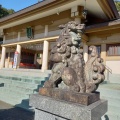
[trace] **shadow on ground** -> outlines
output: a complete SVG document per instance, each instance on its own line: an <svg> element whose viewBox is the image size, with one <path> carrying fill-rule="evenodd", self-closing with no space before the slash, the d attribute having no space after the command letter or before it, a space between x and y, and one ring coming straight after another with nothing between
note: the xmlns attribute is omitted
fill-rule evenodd
<svg viewBox="0 0 120 120"><path fill-rule="evenodd" d="M19 107L29 111L34 112L34 108L33 110L32 106L29 106L29 99L23 99L21 102L21 103L15 105L15 107Z"/></svg>
<svg viewBox="0 0 120 120"><path fill-rule="evenodd" d="M34 112L31 112L21 108L14 106L11 105L2 101L0 101L0 120L34 120Z"/></svg>
<svg viewBox="0 0 120 120"><path fill-rule="evenodd" d="M32 112L27 111L23 109L16 107L12 107L14 108L6 109L0 109L0 120L34 120L34 113Z"/></svg>
<svg viewBox="0 0 120 120"><path fill-rule="evenodd" d="M101 119L102 120L109 120L109 119L108 115L104 115Z"/></svg>
<svg viewBox="0 0 120 120"><path fill-rule="evenodd" d="M4 83L0 83L0 87L3 87L4 85Z"/></svg>

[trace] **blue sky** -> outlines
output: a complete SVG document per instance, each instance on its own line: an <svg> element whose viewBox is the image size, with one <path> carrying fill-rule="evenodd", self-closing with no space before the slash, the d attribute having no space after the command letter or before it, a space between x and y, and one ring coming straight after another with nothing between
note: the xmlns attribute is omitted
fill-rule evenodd
<svg viewBox="0 0 120 120"><path fill-rule="evenodd" d="M0 5L1 3L2 7L4 7L8 9L15 9L13 10L18 11L24 8L34 4L38 2L39 1L43 1L41 0L0 0ZM120 1L120 0L117 0L119 1Z"/></svg>
<svg viewBox="0 0 120 120"><path fill-rule="evenodd" d="M1 3L2 7L4 7L8 9L15 9L13 10L18 11L24 8L34 4L38 2L38 0L0 0L0 5ZM39 1L40 1L41 0L39 0Z"/></svg>

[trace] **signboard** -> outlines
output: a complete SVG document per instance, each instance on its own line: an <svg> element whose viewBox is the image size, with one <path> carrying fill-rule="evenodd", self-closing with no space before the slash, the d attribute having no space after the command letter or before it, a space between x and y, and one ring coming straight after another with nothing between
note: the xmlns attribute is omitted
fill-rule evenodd
<svg viewBox="0 0 120 120"><path fill-rule="evenodd" d="M17 68L18 58L18 52L16 51L14 55L13 68L16 69Z"/></svg>
<svg viewBox="0 0 120 120"><path fill-rule="evenodd" d="M26 29L27 37L31 39L33 38L33 31L32 27L27 27Z"/></svg>

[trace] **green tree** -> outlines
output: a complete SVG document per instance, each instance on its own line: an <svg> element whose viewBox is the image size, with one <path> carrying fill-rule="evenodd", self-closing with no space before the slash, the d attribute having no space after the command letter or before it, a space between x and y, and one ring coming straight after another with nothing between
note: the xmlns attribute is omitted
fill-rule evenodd
<svg viewBox="0 0 120 120"><path fill-rule="evenodd" d="M14 13L15 11L12 9L7 9L3 7L2 6L1 4L0 7L0 18L1 18L10 14Z"/></svg>
<svg viewBox="0 0 120 120"><path fill-rule="evenodd" d="M120 11L120 1L118 0L114 0L116 6L118 11Z"/></svg>

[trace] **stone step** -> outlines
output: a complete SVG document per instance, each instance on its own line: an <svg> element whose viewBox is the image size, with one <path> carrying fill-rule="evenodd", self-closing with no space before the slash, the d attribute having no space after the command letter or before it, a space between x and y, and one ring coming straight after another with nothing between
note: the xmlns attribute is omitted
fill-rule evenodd
<svg viewBox="0 0 120 120"><path fill-rule="evenodd" d="M110 98L101 96L102 99L108 100L108 112L109 112L113 113L111 115L117 114L120 115L119 112L120 114L120 107L119 103L120 99L116 99L115 97L115 99L111 98L110 100ZM114 119L109 119L112 120ZM110 117L110 116L109 115L109 117Z"/></svg>
<svg viewBox="0 0 120 120"><path fill-rule="evenodd" d="M110 73L109 78L110 83L119 83L120 85L120 74L111 74Z"/></svg>
<svg viewBox="0 0 120 120"><path fill-rule="evenodd" d="M43 72L51 74L52 72L52 70L46 70Z"/></svg>
<svg viewBox="0 0 120 120"><path fill-rule="evenodd" d="M106 114L106 119L101 119L104 120L120 120L119 117L120 119L120 103L119 105L120 99L120 84L116 83L118 84L114 84L108 83L110 84L101 84L99 88L98 87L98 91L100 91L100 95L102 99L104 99L108 100L108 112Z"/></svg>
<svg viewBox="0 0 120 120"><path fill-rule="evenodd" d="M13 77L11 76L16 77L20 77L25 78L23 77L27 78L32 79L30 78L35 79L40 79L48 77L47 78L50 76L46 76L42 75L36 76L34 73L33 76L30 72L29 74L31 75L19 74L12 74L12 72L9 76L9 74L0 74L1 78L3 75L3 77L7 76L8 78L8 76Z"/></svg>
<svg viewBox="0 0 120 120"><path fill-rule="evenodd" d="M30 83L41 84L41 81L45 81L49 79L50 78L45 77L37 78L38 77L34 78L29 77L31 78L26 77L22 76L24 77L16 76L0 76L0 79L6 79L18 81Z"/></svg>
<svg viewBox="0 0 120 120"><path fill-rule="evenodd" d="M46 71L46 73L44 73L38 70L31 70L21 69L17 70L9 69L3 69L1 70L0 71L0 100L5 101L7 103L17 106L21 107L28 110L29 108L29 110L33 109L29 106L29 95L35 93L33 94L38 93L39 88L42 87L45 81L48 80L51 73L51 71Z"/></svg>
<svg viewBox="0 0 120 120"><path fill-rule="evenodd" d="M119 114L115 114L114 112L114 114L109 112L107 112L102 118L101 120L120 120L120 115Z"/></svg>
<svg viewBox="0 0 120 120"><path fill-rule="evenodd" d="M33 88L20 86L17 86L10 84L6 85L4 87L0 87L1 90L3 88L8 90L5 91L9 91L10 90L14 92L14 93L18 92L24 94L24 93L28 94L35 93L39 91L40 85L37 86ZM4 92L3 90L2 92Z"/></svg>
<svg viewBox="0 0 120 120"><path fill-rule="evenodd" d="M28 69L20 68L16 69L10 68L3 68L0 70L7 71L19 71L22 72L20 71L25 72L27 71L28 72L34 72L39 73L43 71L40 69ZM48 71L49 71L49 70L48 69ZM50 69L50 71L51 71L51 70Z"/></svg>
<svg viewBox="0 0 120 120"><path fill-rule="evenodd" d="M108 97L120 99L120 84L103 84L101 85L100 85L97 91L100 91L101 96L107 96ZM113 95L114 95L114 96L113 97Z"/></svg>
<svg viewBox="0 0 120 120"><path fill-rule="evenodd" d="M18 100L14 99L12 97L5 96L5 95L0 97L0 100L12 105L20 104L21 103L21 100L19 101ZM1 95L1 94L0 94Z"/></svg>
<svg viewBox="0 0 120 120"><path fill-rule="evenodd" d="M120 106L116 107L117 106L108 105L108 112L112 113L114 115L115 114L120 115Z"/></svg>
<svg viewBox="0 0 120 120"><path fill-rule="evenodd" d="M29 95L24 96L23 94L17 94L17 96L14 92L12 95L9 91L9 93L4 92L6 91L3 92L2 93L0 88L0 100L15 106L23 108L27 110L33 111L33 109L30 105L29 107Z"/></svg>
<svg viewBox="0 0 120 120"><path fill-rule="evenodd" d="M41 69L28 69L20 68L16 69L10 68L3 68L0 70L11 71L9 70L14 71L27 71L30 72L28 71L35 72L42 72Z"/></svg>
<svg viewBox="0 0 120 120"><path fill-rule="evenodd" d="M1 69L0 72L0 74L4 74L5 75L7 73L9 73L9 75L13 74L16 75L20 75L31 76L35 76L40 77L41 76L45 77L49 77L51 73L49 72L42 72L38 71L40 72L33 71L35 72L28 70L30 71L22 69L21 71L15 70L9 70L11 69L8 70L4 69L6 70Z"/></svg>
<svg viewBox="0 0 120 120"><path fill-rule="evenodd" d="M25 99L29 98L30 92L29 94L27 93L23 93L20 91L8 90L10 89L4 88L0 88L0 93L3 97L4 95L8 96L8 98L12 96L15 100L16 99L19 98L17 99L21 98L25 98Z"/></svg>
<svg viewBox="0 0 120 120"><path fill-rule="evenodd" d="M101 100L102 99L108 100L108 105L111 105L115 107L115 106L120 108L120 104L119 106L120 102L120 99L112 97L105 96L101 96Z"/></svg>
<svg viewBox="0 0 120 120"><path fill-rule="evenodd" d="M37 90L35 89L25 88L17 86L13 86L11 85L8 87L2 87L5 89L0 88L1 92L7 91L6 92L8 91L9 93L9 91L15 93L20 94L18 93L24 94L28 94L35 93L33 92Z"/></svg>
<svg viewBox="0 0 120 120"><path fill-rule="evenodd" d="M120 99L112 98L105 97L101 96L102 99L108 100L108 112L109 112L114 115L115 114L119 115L120 117L120 107L119 102L120 104Z"/></svg>
<svg viewBox="0 0 120 120"><path fill-rule="evenodd" d="M6 95L2 95L4 96L0 97L0 100L12 105L14 105L21 104L23 99L25 99L25 98L18 98L20 99L16 98L15 100L13 96L9 96L9 97ZM26 98L26 100L27 99L29 98ZM0 93L0 95L1 95L1 94Z"/></svg>
<svg viewBox="0 0 120 120"><path fill-rule="evenodd" d="M20 104L21 103L23 99L29 99L29 98L28 94L27 97L16 97L16 96L12 94L8 95L10 94L2 94L0 93L1 96L0 99L1 100L5 102L13 105Z"/></svg>
<svg viewBox="0 0 120 120"><path fill-rule="evenodd" d="M28 88L37 89L35 88L39 85L38 84L32 83L28 83L14 80L4 79L0 79L0 83L4 83L4 86L11 85L16 86L20 86L18 87L22 86L24 88ZM40 83L41 85L41 82Z"/></svg>
<svg viewBox="0 0 120 120"><path fill-rule="evenodd" d="M116 90L102 89L98 89L99 93L100 91L100 96L104 96L113 98L120 99L120 91ZM113 95L114 95L114 96L113 97Z"/></svg>

